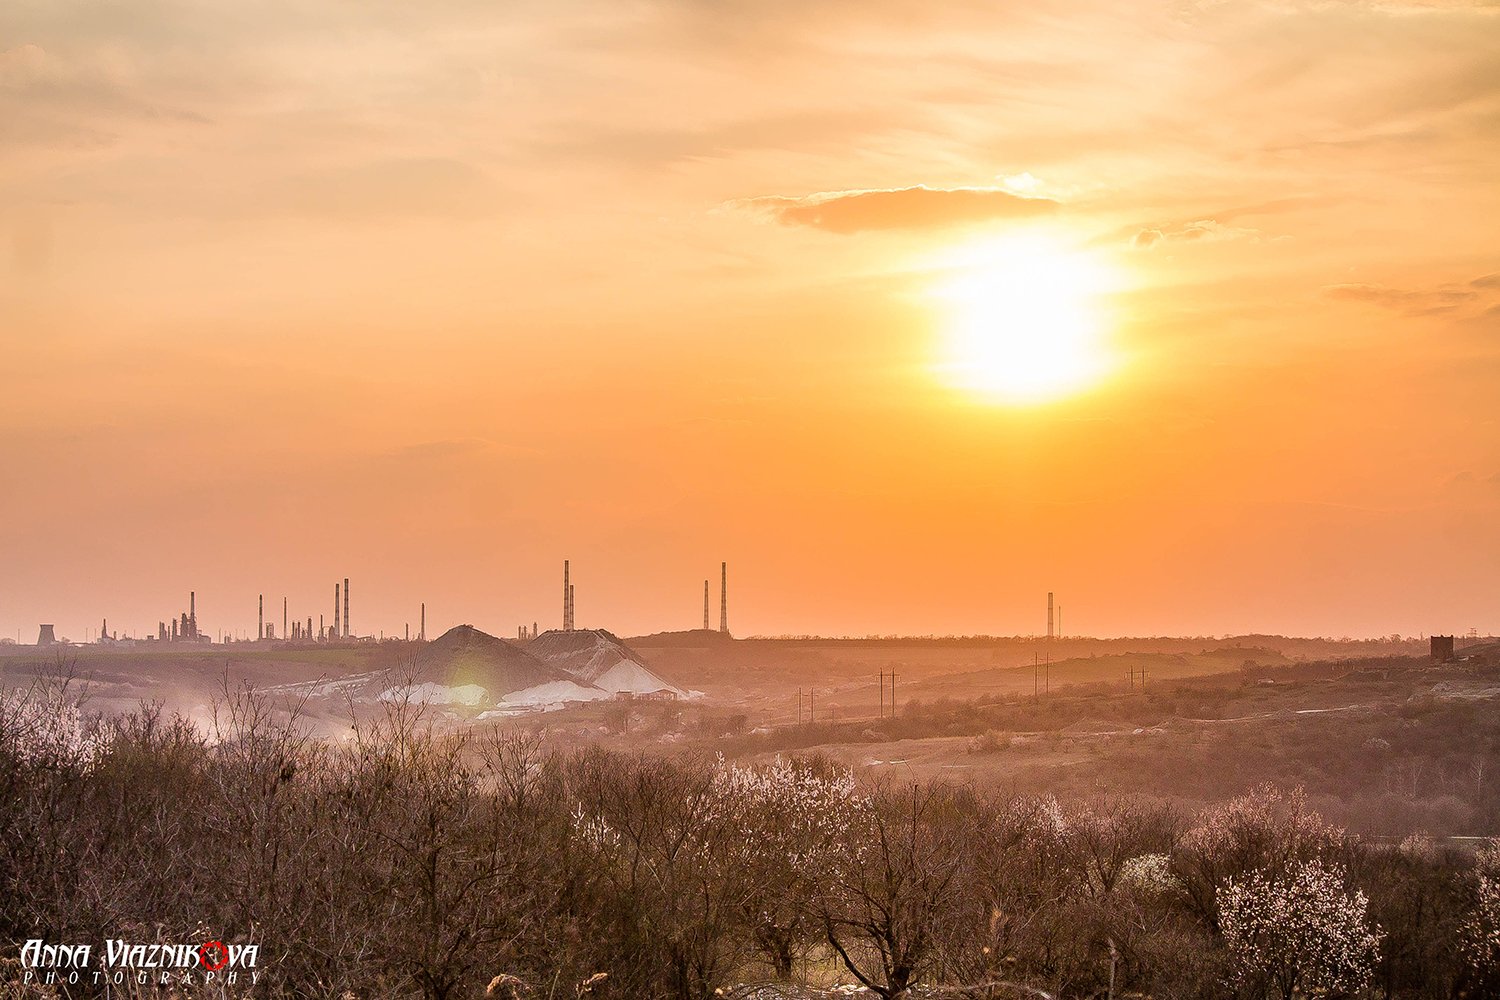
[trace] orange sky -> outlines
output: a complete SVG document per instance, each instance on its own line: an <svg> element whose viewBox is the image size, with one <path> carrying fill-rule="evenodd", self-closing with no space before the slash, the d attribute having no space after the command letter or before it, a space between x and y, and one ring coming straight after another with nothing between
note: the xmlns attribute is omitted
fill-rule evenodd
<svg viewBox="0 0 1500 1000"><path fill-rule="evenodd" d="M1026 633L1044 628L1044 592L1057 591L1068 632L1376 634L1500 628L1500 9L1491 3L1330 0L1029 4L865 2L227 3L9 1L0 10L0 633L31 641L41 620L78 639L86 628L152 629L196 588L205 629L253 630L256 593L303 616L327 611L334 579L353 577L356 629L398 631L427 600L430 632L463 620L508 635L520 621L557 624L560 560L573 560L580 624L630 633L698 624L703 580L731 561L731 623L737 633ZM1101 304L1113 369L1080 392L1025 406L955 387L940 375L948 319L934 294L963 248L995 238L1068 248L1114 276Z"/></svg>

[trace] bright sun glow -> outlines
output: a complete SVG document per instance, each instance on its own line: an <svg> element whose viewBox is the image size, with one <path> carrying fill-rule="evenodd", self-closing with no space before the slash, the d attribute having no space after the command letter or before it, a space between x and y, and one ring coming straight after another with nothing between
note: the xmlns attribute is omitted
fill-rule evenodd
<svg viewBox="0 0 1500 1000"><path fill-rule="evenodd" d="M1028 236L982 244L962 251L950 264L952 277L938 286L936 293L947 309L948 352L942 371L951 383L1008 404L1040 403L1078 392L1102 379L1115 363L1103 340L1105 323L1100 298L1111 287L1111 275L1098 259L1045 238Z"/></svg>

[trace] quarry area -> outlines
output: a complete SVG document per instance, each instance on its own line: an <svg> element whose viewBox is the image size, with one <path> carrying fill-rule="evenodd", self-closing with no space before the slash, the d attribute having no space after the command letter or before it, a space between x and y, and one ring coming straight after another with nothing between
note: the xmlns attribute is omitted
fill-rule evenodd
<svg viewBox="0 0 1500 1000"><path fill-rule="evenodd" d="M44 677L70 676L91 711L122 713L153 703L209 729L234 693L252 689L313 734L341 739L357 724L403 705L439 728L532 732L553 743L767 762L786 754L816 753L869 776L951 780L1023 792L1083 795L1130 793L1193 806L1243 792L1265 781L1304 787L1325 814L1372 836L1398 837L1416 831L1454 838L1500 834L1500 818L1488 775L1500 772L1500 659L1493 644L1470 642L1450 662L1438 662L1415 640L1332 640L1277 637L1187 638L738 639L712 628L621 638L604 629L550 630L528 638L501 638L462 624L429 641L331 644L262 643L0 648L0 685L20 691Z"/></svg>

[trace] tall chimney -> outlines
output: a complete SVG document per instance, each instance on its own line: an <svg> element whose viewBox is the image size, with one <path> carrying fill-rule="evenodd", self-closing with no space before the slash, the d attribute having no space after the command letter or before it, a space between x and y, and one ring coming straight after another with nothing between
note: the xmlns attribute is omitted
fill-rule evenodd
<svg viewBox="0 0 1500 1000"><path fill-rule="evenodd" d="M341 622L341 585L336 581L335 586L334 615L330 638L335 639L341 637L342 633Z"/></svg>
<svg viewBox="0 0 1500 1000"><path fill-rule="evenodd" d="M194 626L194 630L196 633L196 616L195 593L194 591L190 591L190 609L189 616L191 624Z"/></svg>
<svg viewBox="0 0 1500 1000"><path fill-rule="evenodd" d="M709 580L705 579L704 584L703 611L703 623L702 628L706 631L710 629L710 584Z"/></svg>
<svg viewBox="0 0 1500 1000"><path fill-rule="evenodd" d="M568 594L568 630L571 631L575 630L576 626L575 587L570 584Z"/></svg>
<svg viewBox="0 0 1500 1000"><path fill-rule="evenodd" d="M565 559L564 563L563 598L563 616L562 627L563 631L571 631L571 587L569 581L569 561Z"/></svg>
<svg viewBox="0 0 1500 1000"><path fill-rule="evenodd" d="M289 627L288 604L288 600L284 595L283 604L283 638L290 638Z"/></svg>
<svg viewBox="0 0 1500 1000"><path fill-rule="evenodd" d="M347 639L351 634L349 611L349 578L345 578L343 586L343 625L344 635Z"/></svg>
<svg viewBox="0 0 1500 1000"><path fill-rule="evenodd" d="M421 605L419 631L419 641L425 641L425 601Z"/></svg>
<svg viewBox="0 0 1500 1000"><path fill-rule="evenodd" d="M265 635L264 623L263 594L258 598L258 630L257 639L264 639Z"/></svg>
<svg viewBox="0 0 1500 1000"><path fill-rule="evenodd" d="M720 619L719 632L727 634L729 630L727 622L727 562L721 562L721 598Z"/></svg>
<svg viewBox="0 0 1500 1000"><path fill-rule="evenodd" d="M1047 637L1049 640L1054 638L1054 597L1053 592L1048 592L1047 599Z"/></svg>

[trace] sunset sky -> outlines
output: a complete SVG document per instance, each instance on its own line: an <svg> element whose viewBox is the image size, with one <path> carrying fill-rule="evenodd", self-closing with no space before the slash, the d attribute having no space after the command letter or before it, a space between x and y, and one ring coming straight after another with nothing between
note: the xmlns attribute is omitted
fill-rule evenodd
<svg viewBox="0 0 1500 1000"><path fill-rule="evenodd" d="M334 579L352 577L355 630L398 632L427 601L430 633L462 621L499 633L560 622L560 563L572 559L580 624L631 634L700 624L702 581L730 561L731 625L736 634L1025 633L1044 630L1045 591L1057 591L1067 632L1101 635L1267 632L1344 636L1500 628L1500 4L1270 0L943 4L919 0L640 2L6 0L0 16L0 634L34 642L39 621L79 640L89 627L151 632L196 590L204 629L253 632L257 593L303 617L329 612Z"/></svg>

